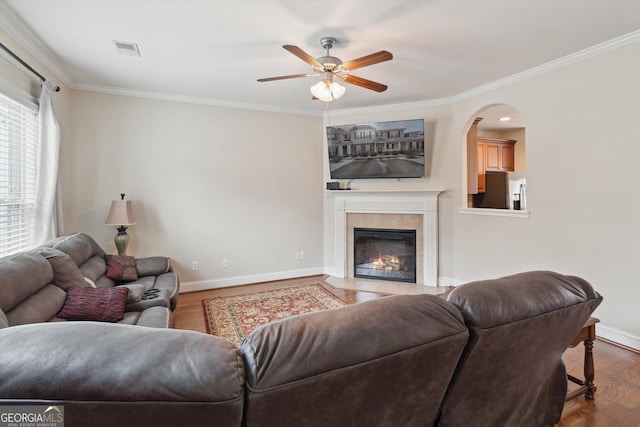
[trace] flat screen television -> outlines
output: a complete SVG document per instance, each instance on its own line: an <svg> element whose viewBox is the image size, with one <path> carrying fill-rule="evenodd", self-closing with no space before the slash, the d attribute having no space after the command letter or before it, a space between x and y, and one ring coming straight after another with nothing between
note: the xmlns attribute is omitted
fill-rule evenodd
<svg viewBox="0 0 640 427"><path fill-rule="evenodd" d="M425 151L424 134L424 120L420 119L399 121L377 122L327 127L328 153L331 179L340 179L409 178L421 178L425 176L424 155Z"/></svg>

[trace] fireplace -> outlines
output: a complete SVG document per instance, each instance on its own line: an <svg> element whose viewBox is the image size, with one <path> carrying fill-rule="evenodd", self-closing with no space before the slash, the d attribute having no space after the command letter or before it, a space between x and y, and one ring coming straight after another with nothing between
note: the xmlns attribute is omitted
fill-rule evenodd
<svg viewBox="0 0 640 427"><path fill-rule="evenodd" d="M406 229L415 229L417 248L416 283L427 286L438 286L438 195L444 190L355 190L327 192L327 198L334 198L333 235L333 254L328 254L334 261L330 275L347 279L354 277L353 240L353 228Z"/></svg>
<svg viewBox="0 0 640 427"><path fill-rule="evenodd" d="M354 277L405 282L416 283L416 230L361 228L354 228L353 246L354 250Z"/></svg>

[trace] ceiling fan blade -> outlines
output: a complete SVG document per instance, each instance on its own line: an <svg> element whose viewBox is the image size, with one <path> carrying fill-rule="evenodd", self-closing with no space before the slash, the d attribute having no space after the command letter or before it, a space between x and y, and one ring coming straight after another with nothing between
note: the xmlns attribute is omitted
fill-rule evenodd
<svg viewBox="0 0 640 427"><path fill-rule="evenodd" d="M351 71L357 69L393 59L393 55L387 51L380 51L375 53L359 58L352 60L342 64L342 68L347 71Z"/></svg>
<svg viewBox="0 0 640 427"><path fill-rule="evenodd" d="M351 75L343 75L339 76L344 82L348 83L378 92L384 92L387 88L387 86L383 84L359 77Z"/></svg>
<svg viewBox="0 0 640 427"><path fill-rule="evenodd" d="M314 58L305 52L297 46L289 45L283 45L283 48L301 59L312 66L317 67L322 67L322 65Z"/></svg>
<svg viewBox="0 0 640 427"><path fill-rule="evenodd" d="M259 82L265 82L279 80L296 78L311 77L316 75L314 74L296 74L296 75L276 76L278 77L263 78L256 80Z"/></svg>

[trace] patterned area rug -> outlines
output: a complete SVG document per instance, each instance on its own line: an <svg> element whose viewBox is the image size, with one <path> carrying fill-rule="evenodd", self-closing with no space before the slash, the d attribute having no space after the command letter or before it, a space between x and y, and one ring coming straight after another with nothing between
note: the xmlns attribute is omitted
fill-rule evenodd
<svg viewBox="0 0 640 427"><path fill-rule="evenodd" d="M202 300L206 319L208 333L218 336L234 344L239 346L243 338L256 328L266 323L299 314L340 307L346 304L318 283L311 283L237 295L211 298Z"/></svg>

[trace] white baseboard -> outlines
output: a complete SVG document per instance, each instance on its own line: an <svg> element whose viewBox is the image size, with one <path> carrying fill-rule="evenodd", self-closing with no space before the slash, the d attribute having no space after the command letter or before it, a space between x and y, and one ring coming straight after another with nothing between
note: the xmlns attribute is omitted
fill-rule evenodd
<svg viewBox="0 0 640 427"><path fill-rule="evenodd" d="M596 325L596 335L602 338L635 350L640 351L640 337L635 336L631 335L626 332L615 329L602 324L601 322Z"/></svg>
<svg viewBox="0 0 640 427"><path fill-rule="evenodd" d="M184 293L242 285L279 280L318 275L324 274L324 268L318 267L313 268L254 275L242 276L228 278L189 282L183 282L180 286L180 293Z"/></svg>
<svg viewBox="0 0 640 427"><path fill-rule="evenodd" d="M331 267L325 266L324 269L324 274L331 276L336 276L335 271L335 267Z"/></svg>

